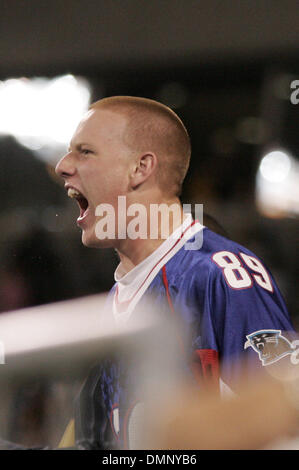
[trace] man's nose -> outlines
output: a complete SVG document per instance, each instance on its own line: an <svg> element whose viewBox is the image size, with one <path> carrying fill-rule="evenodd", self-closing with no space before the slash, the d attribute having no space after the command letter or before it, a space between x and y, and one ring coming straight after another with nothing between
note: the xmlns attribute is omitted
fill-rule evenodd
<svg viewBox="0 0 299 470"><path fill-rule="evenodd" d="M60 159L60 160L57 164L55 170L56 174L63 178L66 178L73 175L74 174L76 170L70 154L71 153L68 153Z"/></svg>

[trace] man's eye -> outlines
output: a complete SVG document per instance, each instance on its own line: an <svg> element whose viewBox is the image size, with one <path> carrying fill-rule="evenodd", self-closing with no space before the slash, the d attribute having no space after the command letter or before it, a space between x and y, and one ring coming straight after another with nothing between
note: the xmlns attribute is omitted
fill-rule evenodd
<svg viewBox="0 0 299 470"><path fill-rule="evenodd" d="M93 152L90 151L92 150L86 149L82 149L81 152L82 154L87 155Z"/></svg>

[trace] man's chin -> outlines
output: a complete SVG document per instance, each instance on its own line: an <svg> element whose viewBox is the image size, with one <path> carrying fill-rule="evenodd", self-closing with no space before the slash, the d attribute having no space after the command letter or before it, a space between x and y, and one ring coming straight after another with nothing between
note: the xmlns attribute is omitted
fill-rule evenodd
<svg viewBox="0 0 299 470"><path fill-rule="evenodd" d="M82 244L87 247L92 248L110 248L114 246L113 240L107 239L102 240L96 237L95 233L91 234L83 230L82 235Z"/></svg>

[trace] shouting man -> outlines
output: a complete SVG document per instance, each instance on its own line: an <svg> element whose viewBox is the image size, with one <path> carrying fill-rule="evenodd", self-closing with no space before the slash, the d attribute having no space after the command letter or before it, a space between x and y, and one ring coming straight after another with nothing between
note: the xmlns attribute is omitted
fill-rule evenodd
<svg viewBox="0 0 299 470"><path fill-rule="evenodd" d="M250 376L251 371L285 358L289 360L293 352L292 344L284 335L293 330L283 299L270 273L259 258L247 249L207 228L184 211L179 198L183 181L188 169L191 152L189 136L181 120L171 109L155 101L138 97L118 96L103 99L93 104L80 123L70 143L69 151L58 163L56 171L64 180L69 196L77 199L81 211L77 223L82 230L82 241L85 246L98 248L113 247L121 259L115 273L115 284L109 296L113 321L126 323L131 321L144 298L151 298L152 307L165 317L176 317L178 328L178 348L183 348L187 358L187 366L195 381L208 380L217 381L222 392L233 390L235 381L242 372ZM108 360L91 372L81 393L76 420L76 442L80 448L110 448L114 446L130 448L129 428L137 398L127 395L121 379L124 375L120 365L116 366L114 361ZM283 342L284 348L277 348L278 341Z"/></svg>

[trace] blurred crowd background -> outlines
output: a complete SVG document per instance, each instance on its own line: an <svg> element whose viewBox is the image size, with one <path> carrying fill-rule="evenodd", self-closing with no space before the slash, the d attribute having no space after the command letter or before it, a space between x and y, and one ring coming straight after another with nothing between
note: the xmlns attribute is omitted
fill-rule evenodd
<svg viewBox="0 0 299 470"><path fill-rule="evenodd" d="M67 198L63 186L54 173L55 164L64 153L78 121L91 102L106 96L119 95L142 96L158 100L174 109L186 125L192 140L192 158L182 195L182 203L203 203L205 212L215 218L232 239L246 246L263 259L278 281L295 325L299 325L298 294L299 132L299 92L296 99L296 89L299 85L299 19L298 2L290 0L247 0L243 1L189 0L113 0L53 0L49 2L41 0L0 0L0 198L0 312L106 291L112 286L114 271L118 261L114 252L88 249L82 246L80 232L76 225L77 205ZM54 445L72 413L70 404L79 384L42 381L38 379L14 388L14 392L2 399L0 429L1 436L29 445Z"/></svg>

